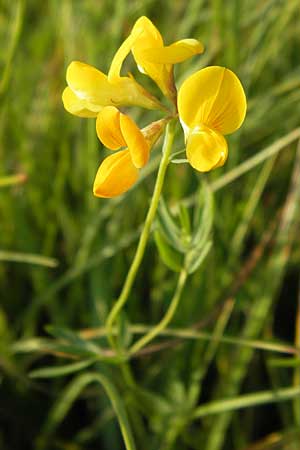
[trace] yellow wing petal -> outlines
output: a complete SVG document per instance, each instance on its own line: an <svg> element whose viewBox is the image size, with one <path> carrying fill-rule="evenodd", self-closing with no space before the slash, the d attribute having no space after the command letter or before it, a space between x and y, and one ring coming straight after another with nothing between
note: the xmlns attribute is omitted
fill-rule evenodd
<svg viewBox="0 0 300 450"><path fill-rule="evenodd" d="M72 61L67 69L66 79L69 86L76 95L80 98L91 102L95 104L103 105L107 104L107 98L110 94L106 92L110 87L106 75L94 67L78 61Z"/></svg>
<svg viewBox="0 0 300 450"><path fill-rule="evenodd" d="M112 82L108 81L107 76L97 69L87 64L78 61L74 61L68 66L66 79L69 86L72 90L79 98L103 107L111 105L117 106L120 105L137 105L151 109L159 109L161 106L157 100L153 97L132 78L128 77L121 77Z"/></svg>
<svg viewBox="0 0 300 450"><path fill-rule="evenodd" d="M191 128L195 127L198 124L204 124L211 128L213 128L223 134L230 134L240 127L244 120L246 112L246 97L242 86L236 75L228 69L217 66L211 66L197 72L187 79L183 84L179 90L178 97L178 109L180 117L184 124Z"/></svg>
<svg viewBox="0 0 300 450"><path fill-rule="evenodd" d="M63 104L65 109L70 113L77 116L82 117L90 118L91 117L97 117L98 112L103 108L99 105L95 105L85 100L78 98L74 92L68 87L66 87L63 92L62 97Z"/></svg>
<svg viewBox="0 0 300 450"><path fill-rule="evenodd" d="M187 143L186 153L190 164L197 170L201 172L206 172L211 170L224 164L227 158L228 152L228 147L225 138L219 133L206 127L204 129L200 129L189 136Z"/></svg>
<svg viewBox="0 0 300 450"><path fill-rule="evenodd" d="M194 55L198 54L203 53L204 47L202 43L194 39L185 39L174 43L168 46L157 48L149 48L142 51L139 56L149 63L164 64L175 64L186 60Z"/></svg>
<svg viewBox="0 0 300 450"><path fill-rule="evenodd" d="M120 114L119 110L115 107L111 106L107 106L98 114L96 122L96 129L97 135L100 141L108 148L112 150L116 150L121 147L126 146L120 127Z"/></svg>
<svg viewBox="0 0 300 450"><path fill-rule="evenodd" d="M138 168L142 168L148 161L149 157L149 146L144 136L133 120L128 116L124 114L120 114L120 126L122 134L127 146L131 156L134 166Z"/></svg>
<svg viewBox="0 0 300 450"><path fill-rule="evenodd" d="M97 172L94 183L93 192L95 196L105 198L111 198L122 194L131 188L131 187L136 181L138 177L139 171L132 163L130 154L128 150L124 150L113 154L104 159Z"/></svg>

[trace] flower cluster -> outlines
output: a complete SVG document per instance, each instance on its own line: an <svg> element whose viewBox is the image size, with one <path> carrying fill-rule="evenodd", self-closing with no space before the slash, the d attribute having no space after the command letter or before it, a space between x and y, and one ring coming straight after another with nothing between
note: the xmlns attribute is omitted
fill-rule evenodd
<svg viewBox="0 0 300 450"><path fill-rule="evenodd" d="M108 148L116 152L104 159L97 172L94 184L94 194L99 197L114 197L127 191L137 180L140 169L147 164L151 148L162 132L168 118L160 120L141 130L129 116L119 111L118 107L134 105L149 109L167 110L160 102L137 82L132 75L121 76L122 65L127 55L131 52L139 70L151 78L158 86L162 92L175 106L174 116L178 114L185 136L187 157L191 165L200 172L206 172L223 165L227 159L228 149L224 135L232 133L240 127L244 119L246 111L246 100L243 88L237 76L227 68L211 66L197 72L184 81L177 94L173 73L173 65L203 52L203 45L195 39L184 39L165 46L162 36L150 20L143 16L138 19L132 29L130 34L117 51L113 59L107 75L95 68L82 62L74 61L68 67L66 77L67 85L62 97L65 109L72 114L82 117L96 117L96 130L98 138Z"/></svg>

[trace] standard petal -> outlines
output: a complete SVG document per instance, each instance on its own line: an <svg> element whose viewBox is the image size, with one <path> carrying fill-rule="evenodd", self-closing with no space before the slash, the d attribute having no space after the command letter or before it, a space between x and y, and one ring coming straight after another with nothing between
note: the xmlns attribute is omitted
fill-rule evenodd
<svg viewBox="0 0 300 450"><path fill-rule="evenodd" d="M117 80L120 76L121 68L124 61L127 56L132 49L135 44L137 48L144 48L146 45L146 48L153 45L163 45L162 37L156 28L150 20L146 17L142 15L135 23L133 27L129 36L125 40L120 47L116 53L111 64L108 76L109 81L113 81Z"/></svg>
<svg viewBox="0 0 300 450"><path fill-rule="evenodd" d="M161 47L164 45L162 36L159 31L152 22L152 21L145 16L141 16L135 23L131 33L140 36L135 46L135 50L139 49L141 50L146 48Z"/></svg>
<svg viewBox="0 0 300 450"><path fill-rule="evenodd" d="M204 47L202 43L194 39L185 39L174 43L170 45L159 48L149 48L142 51L140 55L142 58L150 63L163 64L175 64L186 60L194 55L203 53Z"/></svg>
<svg viewBox="0 0 300 450"><path fill-rule="evenodd" d="M97 135L100 141L108 148L112 150L116 150L121 147L126 146L120 127L120 114L119 110L115 107L111 106L107 106L98 114L96 122L96 129Z"/></svg>
<svg viewBox="0 0 300 450"><path fill-rule="evenodd" d="M74 92L68 87L63 90L62 99L65 109L72 114L80 117L84 117L88 118L93 117L97 117L98 112L103 108L99 105L95 105L85 100L78 98Z"/></svg>
<svg viewBox="0 0 300 450"><path fill-rule="evenodd" d="M202 130L200 129L191 133L187 141L187 146L186 151L189 162L195 169L201 172L206 172L211 170L224 164L227 158L228 150L227 143L224 137L219 132L206 128Z"/></svg>
<svg viewBox="0 0 300 450"><path fill-rule="evenodd" d="M138 33L142 30L135 42L132 48L132 52L139 69L142 73L146 74L155 81L162 91L163 93L167 95L169 89L167 85L170 77L172 68L171 65L166 65L149 62L143 55L144 51L150 49L156 49L159 51L164 45L162 37L158 30L148 18L143 16L138 19L133 28L133 32Z"/></svg>
<svg viewBox="0 0 300 450"><path fill-rule="evenodd" d="M131 188L131 187L136 181L138 177L139 171L132 163L130 154L128 150L124 150L113 154L104 159L97 172L94 183L93 192L95 196L105 198L111 198L122 194Z"/></svg>
<svg viewBox="0 0 300 450"><path fill-rule="evenodd" d="M195 127L199 123L204 124L211 128L213 128L223 134L230 134L240 127L244 120L246 112L246 97L242 86L236 75L231 71L223 67L215 66L211 66L197 72L187 79L183 84L179 90L178 97L178 109L180 117L184 124L191 128Z"/></svg>
<svg viewBox="0 0 300 450"><path fill-rule="evenodd" d="M124 114L120 114L120 126L123 137L125 141L131 156L134 166L138 168L142 168L148 161L149 157L149 145L141 131L132 119L128 116Z"/></svg>

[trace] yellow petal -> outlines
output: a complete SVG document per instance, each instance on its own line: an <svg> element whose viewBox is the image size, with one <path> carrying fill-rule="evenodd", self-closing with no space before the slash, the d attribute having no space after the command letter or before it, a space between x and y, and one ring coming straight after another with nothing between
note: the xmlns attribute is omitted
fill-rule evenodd
<svg viewBox="0 0 300 450"><path fill-rule="evenodd" d="M69 86L76 95L80 98L91 102L97 104L104 105L106 104L105 100L103 103L103 95L104 93L104 98L107 97L106 92L109 87L106 75L94 67L84 63L78 61L74 61L67 67L66 79Z"/></svg>
<svg viewBox="0 0 300 450"><path fill-rule="evenodd" d="M162 36L159 31L152 22L152 21L145 16L142 16L136 21L131 33L132 34L140 36L135 45L136 50L140 49L141 50L146 48L150 48L161 47L164 45Z"/></svg>
<svg viewBox="0 0 300 450"><path fill-rule="evenodd" d="M117 196L122 194L131 188L131 187L137 180L139 171L132 163L130 154L128 150L124 150L113 154L104 159L97 172L94 184L93 191L94 195L98 197L109 198Z"/></svg>
<svg viewBox="0 0 300 450"><path fill-rule="evenodd" d="M159 109L161 106L157 100L153 97L132 78L128 77L121 77L116 80L109 82L106 75L92 66L78 61L73 61L69 66L67 70L67 83L74 93L80 98L99 106L120 105L137 105L151 109Z"/></svg>
<svg viewBox="0 0 300 450"><path fill-rule="evenodd" d="M116 53L111 64L108 76L109 81L114 81L120 77L121 67L125 59L135 44L140 48L144 46L159 45L163 45L162 37L156 28L150 20L146 17L142 15L136 22L133 27L129 36L122 44ZM147 43L144 43L146 39Z"/></svg>
<svg viewBox="0 0 300 450"><path fill-rule="evenodd" d="M142 87L131 75L127 77L120 77L118 80L111 83L111 86L113 90L111 94L111 104L117 105L134 105L143 107L149 109L161 109L162 106L159 101Z"/></svg>
<svg viewBox="0 0 300 450"><path fill-rule="evenodd" d="M244 120L246 112L246 97L242 86L236 75L231 71L223 67L215 66L211 66L197 72L188 78L183 84L179 90L178 97L178 109L181 120L187 127L193 128L198 124L204 124L218 131L223 134L230 134L240 127Z"/></svg>
<svg viewBox="0 0 300 450"><path fill-rule="evenodd" d="M85 118L93 117L97 117L98 112L103 108L99 105L95 105L85 100L79 99L73 91L68 87L66 87L62 95L62 99L65 109L72 114L81 117L87 117Z"/></svg>
<svg viewBox="0 0 300 450"><path fill-rule="evenodd" d="M157 100L152 96L140 85L136 82L132 76L121 77L121 68L123 63L129 52L135 48L144 48L144 45L163 45L162 39L158 31L149 19L143 16L137 20L129 36L122 44L116 53L111 64L108 76L108 81L113 84L120 91L117 99L114 95L114 104L118 105L127 104L135 104L150 109L160 109L161 106ZM140 67L141 71L144 71L141 65ZM122 85L121 89L118 87Z"/></svg>
<svg viewBox="0 0 300 450"><path fill-rule="evenodd" d="M150 49L162 49L164 44L162 37L158 30L154 25L147 17L144 16L139 18L135 24L132 31L137 34L142 30L135 42L132 48L132 53L140 71L141 72L146 74L156 82L164 94L168 94L169 88L168 89L169 78L171 77L172 67L171 65L166 65L149 62L143 55L144 51Z"/></svg>
<svg viewBox="0 0 300 450"><path fill-rule="evenodd" d="M133 162L134 166L138 168L142 168L148 161L149 157L149 146L145 138L140 130L132 119L128 116L124 114L120 114L120 128L129 151Z"/></svg>
<svg viewBox="0 0 300 450"><path fill-rule="evenodd" d="M124 61L127 56L131 50L133 45L137 39L142 30L134 30L122 44L114 56L110 68L108 75L108 79L110 82L113 81L117 80L120 76L121 68Z"/></svg>
<svg viewBox="0 0 300 450"><path fill-rule="evenodd" d="M140 53L140 57L147 61L151 63L164 64L173 64L181 62L197 54L203 53L204 47L202 43L194 39L185 39L174 43L168 46L157 48L150 48L146 49Z"/></svg>
<svg viewBox="0 0 300 450"><path fill-rule="evenodd" d="M133 120L128 116L119 112L118 109L112 106L106 106L98 115L96 125L97 134L101 142L107 147L113 150L117 150L121 147L128 147L133 163L137 168L143 167L147 162L149 158L149 145L143 134Z"/></svg>
<svg viewBox="0 0 300 450"><path fill-rule="evenodd" d="M186 151L189 162L195 169L201 172L206 172L211 170L224 164L227 158L228 150L227 143L224 137L219 133L206 127L192 132L188 138Z"/></svg>
<svg viewBox="0 0 300 450"><path fill-rule="evenodd" d="M116 107L111 106L107 106L98 114L96 122L96 130L98 137L103 144L108 148L112 150L116 150L121 147L126 146L120 127L120 113Z"/></svg>
<svg viewBox="0 0 300 450"><path fill-rule="evenodd" d="M228 156L228 147L226 139L224 138L226 145L224 146L224 150L221 152L219 161L218 162L213 168L214 169L219 168L217 167L221 167L226 163Z"/></svg>

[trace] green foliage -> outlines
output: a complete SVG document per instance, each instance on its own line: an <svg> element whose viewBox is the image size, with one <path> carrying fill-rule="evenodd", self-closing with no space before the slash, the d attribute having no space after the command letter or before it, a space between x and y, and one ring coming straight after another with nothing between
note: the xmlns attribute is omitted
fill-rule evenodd
<svg viewBox="0 0 300 450"><path fill-rule="evenodd" d="M212 245L210 238L211 231L213 223L213 198L212 193L206 183L203 183L200 188L196 205L193 230L191 227L191 221L188 209L182 204L179 205L179 223L177 224L167 207L163 199L161 200L158 211L157 227L154 233L155 242L162 260L172 271L179 272L184 268L188 274L192 274L200 267L208 253Z"/></svg>
<svg viewBox="0 0 300 450"><path fill-rule="evenodd" d="M154 234L155 242L159 252L159 254L162 260L167 266L170 269L176 272L180 272L183 265L183 260L182 255L169 245L168 241L160 230L155 230Z"/></svg>
<svg viewBox="0 0 300 450"><path fill-rule="evenodd" d="M164 1L52 0L48 2L2 0L0 7L0 220L0 280L1 298L0 321L1 411L0 450L99 449L139 448L146 450L212 450L271 449L271 437L282 450L298 450L300 419L299 316L299 292L300 156L298 148L300 107L299 0L258 0L222 2L218 0ZM179 277L176 272L189 271L189 276L181 287L181 300L171 323L134 354L116 354L109 346L104 323L123 284L146 213L158 166L161 141L156 147L135 188L116 200L98 200L91 193L94 176L105 151L97 140L94 121L72 117L63 110L61 99L66 68L71 60L83 60L107 72L112 56L137 18L143 14L151 18L162 32L166 43L191 36L205 43L206 52L176 67L177 86L190 74L206 65L224 65L236 71L246 88L248 100L247 118L239 133L229 138L229 159L225 166L206 175L196 173L185 161L182 138L176 138L153 233L125 311L113 329L125 349L159 324L173 297ZM152 112L129 109L141 127L159 118ZM160 95L153 83L137 72L130 57L123 72L132 71L154 94Z"/></svg>

